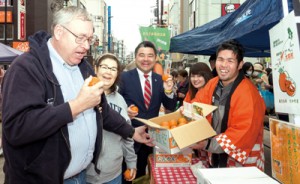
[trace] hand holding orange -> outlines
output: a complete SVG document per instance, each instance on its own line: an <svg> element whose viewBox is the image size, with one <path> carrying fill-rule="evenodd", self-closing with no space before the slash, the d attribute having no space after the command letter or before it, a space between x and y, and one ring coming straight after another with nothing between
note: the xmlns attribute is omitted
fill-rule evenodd
<svg viewBox="0 0 300 184"><path fill-rule="evenodd" d="M134 105L130 107L131 110L137 113L138 113L139 110L137 106Z"/></svg>
<svg viewBox="0 0 300 184"><path fill-rule="evenodd" d="M96 77L92 77L92 79L89 83L88 86L92 86L101 81L100 80L100 79Z"/></svg>
<svg viewBox="0 0 300 184"><path fill-rule="evenodd" d="M130 180L131 178L131 173L130 169L128 169L123 173L124 177L125 180Z"/></svg>
<svg viewBox="0 0 300 184"><path fill-rule="evenodd" d="M168 74L163 74L162 76L162 80L165 82L170 78L172 77Z"/></svg>

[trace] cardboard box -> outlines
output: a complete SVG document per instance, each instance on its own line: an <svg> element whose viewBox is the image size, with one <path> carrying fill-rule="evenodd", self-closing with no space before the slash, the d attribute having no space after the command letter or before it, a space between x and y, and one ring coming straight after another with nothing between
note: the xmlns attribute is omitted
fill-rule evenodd
<svg viewBox="0 0 300 184"><path fill-rule="evenodd" d="M169 121L173 119L178 119L184 116L178 111L171 113L158 117L147 120L146 119L136 118L139 121L149 126L149 130L148 132L155 141L156 146L162 149L167 153L174 154L179 152L195 143L216 135L216 133L213 129L210 124L205 118L201 116L201 118L197 120L191 122L183 126L180 126L173 129L167 129L160 126L159 124L164 121ZM205 116L213 111L217 107L199 103L192 103L203 109L203 115Z"/></svg>
<svg viewBox="0 0 300 184"><path fill-rule="evenodd" d="M155 147L154 150L154 161L155 167L190 167L192 163L192 156L193 152L191 149L186 151L175 154L169 154L157 147Z"/></svg>

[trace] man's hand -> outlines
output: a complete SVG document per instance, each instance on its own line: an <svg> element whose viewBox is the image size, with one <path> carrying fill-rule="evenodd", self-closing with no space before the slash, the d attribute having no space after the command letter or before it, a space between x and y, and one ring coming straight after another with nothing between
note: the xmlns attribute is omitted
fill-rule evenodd
<svg viewBox="0 0 300 184"><path fill-rule="evenodd" d="M152 147L154 146L153 141L153 140L146 131L147 126L140 126L135 128L135 132L132 138L136 141L142 143L146 144L148 146Z"/></svg>
<svg viewBox="0 0 300 184"><path fill-rule="evenodd" d="M194 149L198 150L199 149L204 150L208 142L207 140L202 140L204 141L197 142L197 143L192 145L191 148Z"/></svg>
<svg viewBox="0 0 300 184"><path fill-rule="evenodd" d="M171 77L169 78L165 81L164 81L163 85L165 92L169 92L170 90L170 94L171 93L173 89L174 83Z"/></svg>
<svg viewBox="0 0 300 184"><path fill-rule="evenodd" d="M92 76L91 76L85 80L83 85L79 93L75 99L69 101L69 102L73 117L74 118L79 114L85 110L97 106L101 101L101 96L104 90L103 89L103 82L101 81L92 86L88 86L89 82L92 80Z"/></svg>

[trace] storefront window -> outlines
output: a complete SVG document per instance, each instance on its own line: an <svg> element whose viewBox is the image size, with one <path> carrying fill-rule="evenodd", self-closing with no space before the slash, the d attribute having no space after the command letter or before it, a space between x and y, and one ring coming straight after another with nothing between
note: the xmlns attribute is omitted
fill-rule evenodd
<svg viewBox="0 0 300 184"><path fill-rule="evenodd" d="M13 24L7 24L6 27L7 28L6 31L6 39L9 40L13 40ZM5 40L5 24L0 24L0 40Z"/></svg>

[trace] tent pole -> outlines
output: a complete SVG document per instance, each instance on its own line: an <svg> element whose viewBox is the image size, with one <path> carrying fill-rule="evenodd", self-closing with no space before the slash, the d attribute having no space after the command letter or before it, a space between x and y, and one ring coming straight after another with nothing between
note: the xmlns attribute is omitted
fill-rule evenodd
<svg viewBox="0 0 300 184"><path fill-rule="evenodd" d="M288 0L282 0L283 16L284 16L284 17L288 15Z"/></svg>

